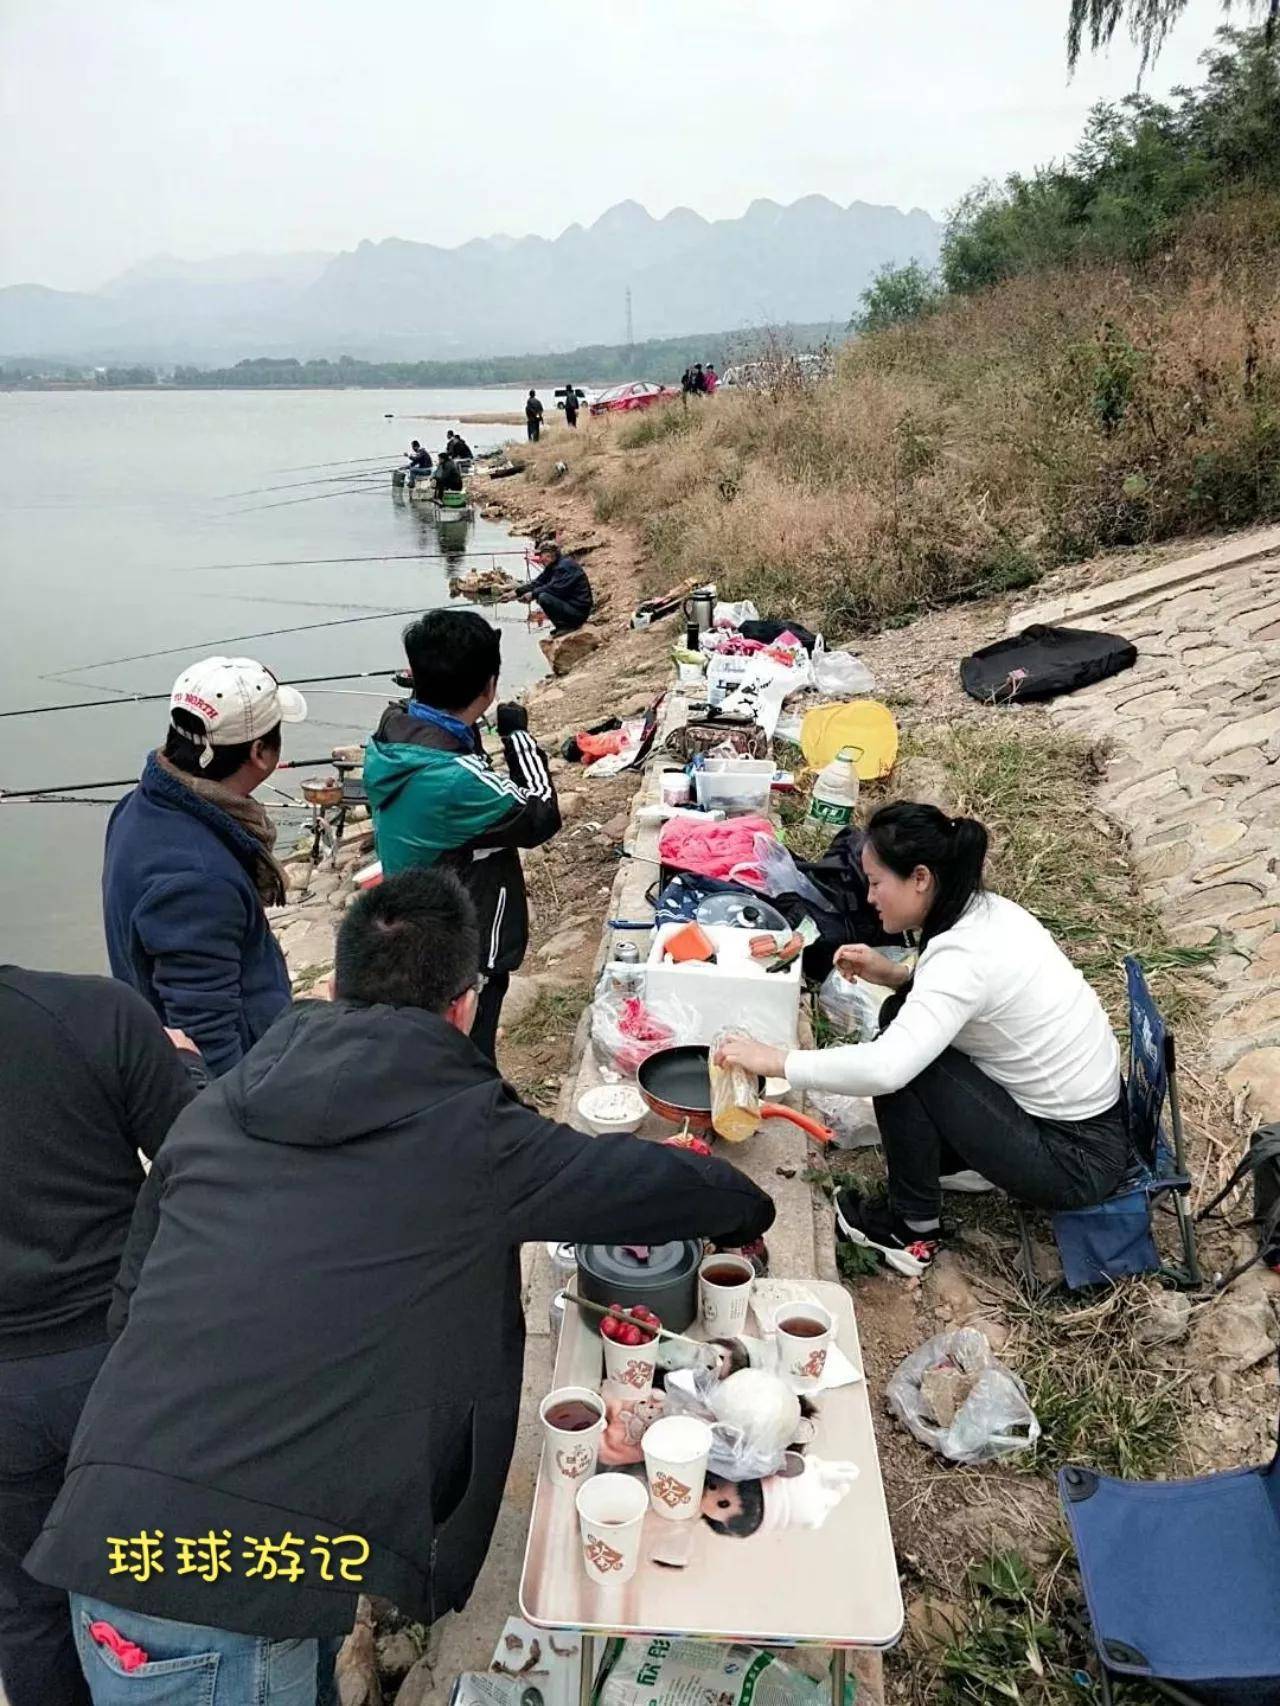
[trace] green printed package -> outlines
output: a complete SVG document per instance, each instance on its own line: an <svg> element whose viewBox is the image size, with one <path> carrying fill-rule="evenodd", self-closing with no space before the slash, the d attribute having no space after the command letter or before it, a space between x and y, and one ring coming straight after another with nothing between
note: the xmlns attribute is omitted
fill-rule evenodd
<svg viewBox="0 0 1280 1706"><path fill-rule="evenodd" d="M755 1647L655 1638L612 1642L594 1692L593 1706L823 1706L830 1696L827 1687ZM853 1687L847 1687L845 1706L852 1706Z"/></svg>

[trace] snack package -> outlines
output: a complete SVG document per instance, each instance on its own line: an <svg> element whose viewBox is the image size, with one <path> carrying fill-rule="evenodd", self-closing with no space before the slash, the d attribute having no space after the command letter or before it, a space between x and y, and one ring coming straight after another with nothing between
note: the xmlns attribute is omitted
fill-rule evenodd
<svg viewBox="0 0 1280 1706"><path fill-rule="evenodd" d="M716 1054L719 1047L733 1032L720 1032L713 1041L709 1053L709 1068L712 1126L717 1135L729 1142L741 1142L753 1135L761 1124L760 1103L756 1075L738 1066L723 1067L717 1063Z"/></svg>
<svg viewBox="0 0 1280 1706"><path fill-rule="evenodd" d="M699 1706L706 1701L717 1706L819 1706L830 1697L828 1688L763 1651L747 1646L652 1638L619 1642L609 1648L595 1706Z"/></svg>

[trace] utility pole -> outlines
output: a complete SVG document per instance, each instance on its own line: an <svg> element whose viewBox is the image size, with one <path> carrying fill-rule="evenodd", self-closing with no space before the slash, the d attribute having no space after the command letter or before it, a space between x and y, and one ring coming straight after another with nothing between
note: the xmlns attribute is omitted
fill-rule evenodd
<svg viewBox="0 0 1280 1706"><path fill-rule="evenodd" d="M634 347L634 337L632 303L632 292L630 286L626 287L625 298L626 341L628 348Z"/></svg>

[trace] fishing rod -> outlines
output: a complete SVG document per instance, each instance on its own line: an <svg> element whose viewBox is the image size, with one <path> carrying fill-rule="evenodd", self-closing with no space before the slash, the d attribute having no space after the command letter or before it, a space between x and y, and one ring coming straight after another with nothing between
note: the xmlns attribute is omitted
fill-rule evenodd
<svg viewBox="0 0 1280 1706"><path fill-rule="evenodd" d="M402 451L394 451L375 456L370 456L339 460L270 471L276 473L310 472L320 469L349 466L376 461L385 461L386 455L401 455Z"/></svg>
<svg viewBox="0 0 1280 1706"><path fill-rule="evenodd" d="M80 781L70 784L62 784L37 788L9 789L0 789L0 800L37 800L41 798L70 794L77 790L135 786L138 779L136 775L128 778L99 781ZM315 768L335 763L331 754L314 759L281 761L276 767L276 772L306 768Z"/></svg>
<svg viewBox="0 0 1280 1706"><path fill-rule="evenodd" d="M180 572L187 575L194 573L247 571L265 568L312 566L344 566L403 561L415 562L452 561L459 558L491 558L513 556L528 558L530 547L466 550L456 552L422 553L418 552L318 559L281 559L244 563L224 563L194 566Z"/></svg>
<svg viewBox="0 0 1280 1706"><path fill-rule="evenodd" d="M290 507L315 501L321 501L335 496L368 494L377 495L380 488L366 484L348 486L333 492L318 493L301 498L283 501L267 505L250 506L225 513L229 517L269 510L279 507Z"/></svg>
<svg viewBox="0 0 1280 1706"><path fill-rule="evenodd" d="M76 804L103 807L119 804L118 798L100 798L68 794L43 796L33 798L0 794L0 805L15 805L46 806L62 804ZM290 803L259 801L266 811L304 811L309 809L305 801L292 799L289 795L282 797Z"/></svg>
<svg viewBox="0 0 1280 1706"><path fill-rule="evenodd" d="M332 475L300 481L249 489L228 494L220 494L215 501L226 501L247 496L268 494L284 490L320 485L332 485L355 481L361 485L380 479L386 474L394 471L390 466L385 465L368 469L336 476Z"/></svg>
<svg viewBox="0 0 1280 1706"><path fill-rule="evenodd" d="M0 710L0 718L31 716L125 704L155 703L170 700L171 692L142 694L121 693L116 699L81 701L64 704ZM396 669L354 671L314 678L304 678L280 684L300 687L321 687L332 682L379 678L395 679ZM119 693L119 689L101 688L103 692Z"/></svg>
<svg viewBox="0 0 1280 1706"><path fill-rule="evenodd" d="M198 653L213 648L238 644L263 638L276 637L364 623L376 620L388 620L422 613L422 605L379 611L370 614L346 617L182 644L143 653L96 661L84 666L75 666L57 675L51 673L41 676L42 680L57 681L93 670L185 652ZM462 600L449 607L455 609L477 608L473 600ZM339 680L356 678L338 676L330 679ZM49 707L49 709L67 709L72 707Z"/></svg>

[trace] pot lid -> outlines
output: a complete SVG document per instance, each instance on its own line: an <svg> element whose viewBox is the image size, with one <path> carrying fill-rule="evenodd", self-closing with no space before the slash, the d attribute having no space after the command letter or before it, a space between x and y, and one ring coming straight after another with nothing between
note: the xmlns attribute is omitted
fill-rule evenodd
<svg viewBox="0 0 1280 1706"><path fill-rule="evenodd" d="M766 901L755 895L736 893L723 893L707 897L699 905L695 914L697 923L704 925L722 925L768 932L791 931L791 927L783 915Z"/></svg>
<svg viewBox="0 0 1280 1706"><path fill-rule="evenodd" d="M578 1245L577 1262L582 1271L607 1286L651 1288L680 1283L697 1270L702 1254L702 1245L693 1239L652 1245Z"/></svg>

